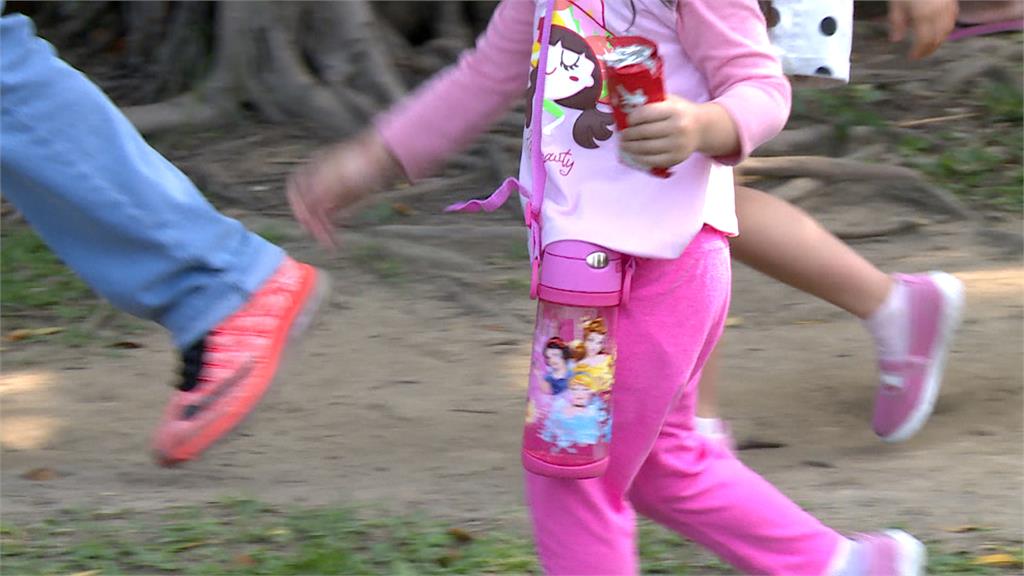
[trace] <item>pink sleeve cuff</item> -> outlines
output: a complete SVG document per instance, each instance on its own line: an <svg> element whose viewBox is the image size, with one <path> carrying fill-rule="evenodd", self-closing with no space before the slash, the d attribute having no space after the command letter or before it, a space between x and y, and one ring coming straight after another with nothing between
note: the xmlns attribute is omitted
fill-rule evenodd
<svg viewBox="0 0 1024 576"><path fill-rule="evenodd" d="M429 137L418 137L410 132L411 126L409 122L403 122L400 110L407 103L401 103L398 109L392 110L377 117L373 123L384 144L401 166L408 180L414 182L427 176L432 172L433 164L438 160L436 148Z"/></svg>
<svg viewBox="0 0 1024 576"><path fill-rule="evenodd" d="M783 129L789 116L791 91L789 83L784 77L772 78L772 89L765 89L757 84L744 84L736 85L712 101L722 106L733 120L737 128L740 145L740 150L736 154L714 158L720 163L732 166L739 164L753 153L755 149L777 135Z"/></svg>

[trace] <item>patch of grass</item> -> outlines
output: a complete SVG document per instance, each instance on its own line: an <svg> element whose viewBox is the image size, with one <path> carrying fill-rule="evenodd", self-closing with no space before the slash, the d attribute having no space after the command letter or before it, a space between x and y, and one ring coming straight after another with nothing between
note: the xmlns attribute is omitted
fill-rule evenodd
<svg viewBox="0 0 1024 576"><path fill-rule="evenodd" d="M281 245L290 239L290 235L282 226L271 224L266 224L257 228L255 232L269 242L279 246Z"/></svg>
<svg viewBox="0 0 1024 576"><path fill-rule="evenodd" d="M538 573L531 543L525 537L497 532L470 532L419 516L363 518L353 510L335 508L282 510L245 499L194 508L179 508L157 513L125 513L113 518L66 513L54 521L24 526L3 525L0 542L5 574L62 573L95 570L105 573L246 574L429 574Z"/></svg>
<svg viewBox="0 0 1024 576"><path fill-rule="evenodd" d="M199 507L182 507L157 512L69 510L33 524L0 523L0 546L5 574L62 574L93 570L102 574L145 573L256 575L340 574L536 574L540 572L529 535L500 528L465 528L418 515L386 516L345 508L279 508L249 499L229 499ZM670 532L645 521L639 526L642 573L696 575L735 574L734 570ZM1019 566L996 567L976 564L981 553L944 553L933 549L930 557L929 574L970 574L999 576L1016 572ZM1020 560L1020 548L1001 548Z"/></svg>
<svg viewBox="0 0 1024 576"><path fill-rule="evenodd" d="M848 136L850 128L857 126L879 126L883 124L883 117L875 110L887 100L887 94L870 84L850 84L823 90L819 88L798 88L793 91L793 116L808 117L834 126L837 138L842 141Z"/></svg>
<svg viewBox="0 0 1024 576"><path fill-rule="evenodd" d="M641 562L641 574L707 575L736 574L735 570L709 553L685 542L676 534L648 521L641 521L639 528L639 547Z"/></svg>
<svg viewBox="0 0 1024 576"><path fill-rule="evenodd" d="M27 226L19 224L4 224L0 236L0 309L4 315L14 316L37 315L44 318L57 318L74 321L87 317L98 302L87 286L71 272Z"/></svg>
<svg viewBox="0 0 1024 576"><path fill-rule="evenodd" d="M1007 82L999 82L991 81L982 84L980 88L981 92L980 99L989 116L998 121L1012 122L1019 125L1024 123L1024 94L1020 87Z"/></svg>
<svg viewBox="0 0 1024 576"><path fill-rule="evenodd" d="M525 262L529 262L529 248L526 242L520 241L516 241L508 246L508 247L504 254L507 259Z"/></svg>
<svg viewBox="0 0 1024 576"><path fill-rule="evenodd" d="M387 252L383 247L372 243L352 248L351 258L358 266L386 280L398 281L405 277L406 268L399 259Z"/></svg>
<svg viewBox="0 0 1024 576"><path fill-rule="evenodd" d="M96 343L96 336L88 331L84 327L77 325L71 325L63 332L59 334L59 339L60 343L66 346L74 348L83 348Z"/></svg>
<svg viewBox="0 0 1024 576"><path fill-rule="evenodd" d="M944 131L934 140L915 135L907 135L899 140L897 148L905 163L921 171L934 181L970 203L991 209L1020 212L1024 207L1024 135L1020 126L1003 123L994 123L985 130L974 130L967 132Z"/></svg>
<svg viewBox="0 0 1024 576"><path fill-rule="evenodd" d="M97 343L97 336L89 329L88 322L95 314L104 318L109 314L119 333L136 334L144 331L145 323L127 315L115 313L108 304L93 293L85 283L60 261L27 225L16 223L5 223L0 234L0 314L6 334L21 328L31 330L58 327L63 330L51 334L27 336L23 341L28 342L45 339L71 347L88 347Z"/></svg>
<svg viewBox="0 0 1024 576"><path fill-rule="evenodd" d="M355 216L353 224L360 225L378 226L381 225L390 224L408 217L408 214L401 204L382 202L368 207Z"/></svg>
<svg viewBox="0 0 1024 576"><path fill-rule="evenodd" d="M530 278L527 274L522 276L506 277L500 281L499 289L507 291L523 293L528 293L531 283Z"/></svg>
<svg viewBox="0 0 1024 576"><path fill-rule="evenodd" d="M932 142L926 138L911 134L902 137L898 143L898 149L902 155L910 157L931 151L933 147Z"/></svg>
<svg viewBox="0 0 1024 576"><path fill-rule="evenodd" d="M999 576L1014 573L1019 573L1020 568L1024 565L1024 553L1020 547L1006 554L1016 560L1010 565L996 566L980 564L978 560L986 555L965 552L947 553L929 549L928 574L946 574L957 575L962 574Z"/></svg>
<svg viewBox="0 0 1024 576"><path fill-rule="evenodd" d="M914 136L907 136L900 141L899 150L909 163L924 172L931 178L969 203L990 209L1019 212L1024 208L1024 121L1024 95L1020 87L1006 81L986 80L973 85L965 100L974 104L974 111L982 119L982 123L968 123L963 126L948 126L933 134L930 141Z"/></svg>

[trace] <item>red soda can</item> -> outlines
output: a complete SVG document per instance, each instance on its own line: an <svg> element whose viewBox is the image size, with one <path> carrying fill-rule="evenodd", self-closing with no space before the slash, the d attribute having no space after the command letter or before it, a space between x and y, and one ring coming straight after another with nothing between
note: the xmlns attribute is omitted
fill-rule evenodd
<svg viewBox="0 0 1024 576"><path fill-rule="evenodd" d="M658 54L656 44L645 38L637 36L621 36L610 39L612 49L602 57L605 63L609 100L613 108L613 114L618 130L628 128L627 115L633 110L646 104L665 100L665 94L663 78L663 62ZM667 179L671 174L667 168L652 168L650 174ZM623 162L634 167L638 167L630 158L622 156Z"/></svg>

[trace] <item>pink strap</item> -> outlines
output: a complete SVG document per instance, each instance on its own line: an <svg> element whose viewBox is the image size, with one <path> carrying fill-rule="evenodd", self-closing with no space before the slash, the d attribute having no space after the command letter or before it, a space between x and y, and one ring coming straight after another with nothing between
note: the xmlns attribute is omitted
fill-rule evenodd
<svg viewBox="0 0 1024 576"><path fill-rule="evenodd" d="M531 167L533 184L530 199L524 214L531 237L531 285L530 294L532 299L537 299L539 291L539 276L541 252L541 229L542 225L541 208L543 203L546 184L546 174L541 146L541 140L543 120L543 104L546 75L546 65L555 0L549 0L541 25L542 26L537 67L537 78L532 102L531 149Z"/></svg>
<svg viewBox="0 0 1024 576"><path fill-rule="evenodd" d="M538 59L538 71L532 107L531 147L532 191L528 191L516 178L507 178L498 189L483 201L475 199L453 204L445 208L445 212L461 212L470 213L495 211L504 204L515 190L528 199L524 215L525 223L530 233L531 275L531 298L536 299L538 295L541 252L541 211L546 183L546 174L541 146L543 104L545 77L545 68L548 51L555 0L549 0L545 14L541 21L540 49Z"/></svg>
<svg viewBox="0 0 1024 576"><path fill-rule="evenodd" d="M555 6L555 0L549 0L544 16L541 21L542 26L537 67L537 77L532 105L531 147L532 189L533 195L528 205L529 210L539 223L542 205L544 198L546 179L541 142L543 119L543 109L544 89L546 78L546 62L548 53L552 19Z"/></svg>
<svg viewBox="0 0 1024 576"><path fill-rule="evenodd" d="M953 32L948 35L947 41L954 41L967 38L997 33L1024 30L1024 19L1014 19L1005 21L981 24L976 24L958 25Z"/></svg>
<svg viewBox="0 0 1024 576"><path fill-rule="evenodd" d="M511 177L505 180L500 187L487 198L483 200L473 199L467 201L455 203L448 206L443 211L449 213L458 212L463 213L494 212L504 204L511 195L513 191L523 190L518 180Z"/></svg>
<svg viewBox="0 0 1024 576"><path fill-rule="evenodd" d="M636 265L636 258L631 256L627 256L626 268L624 276L621 298L621 304L623 305L627 304L630 298L632 280Z"/></svg>
<svg viewBox="0 0 1024 576"><path fill-rule="evenodd" d="M463 213L494 212L507 202L513 191L518 191L522 196L530 197L529 193L516 178L507 178L498 189L487 198L483 200L474 199L449 205L444 211L448 213L458 212ZM531 262L531 298L537 298L539 287L539 270L541 246L540 223L539 214L535 213L529 207L524 212L525 224L529 231Z"/></svg>

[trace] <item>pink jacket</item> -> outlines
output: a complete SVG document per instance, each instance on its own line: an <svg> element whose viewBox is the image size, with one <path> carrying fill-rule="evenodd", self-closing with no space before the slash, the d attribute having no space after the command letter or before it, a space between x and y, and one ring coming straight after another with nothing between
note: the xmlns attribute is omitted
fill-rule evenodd
<svg viewBox="0 0 1024 576"><path fill-rule="evenodd" d="M412 180L426 175L441 160L460 149L502 115L533 84L540 36L539 20L555 1L546 73L541 142L546 174L542 245L565 239L588 241L638 257L677 258L705 222L729 234L736 234L731 167L781 130L789 114L790 89L777 59L772 55L762 14L754 0L676 0L671 8L659 0L634 0L635 16L629 0L503 0L474 50L465 53L457 64L436 76L376 123L382 137ZM673 176L663 180L623 165L617 159L617 137L602 94L603 76L596 54L604 49L608 35L640 35L657 42L664 63L666 91L695 102L715 101L727 110L738 128L741 150L729 158L710 158L697 154L673 169ZM528 142L536 118L528 119L519 179L529 187L532 175Z"/></svg>

